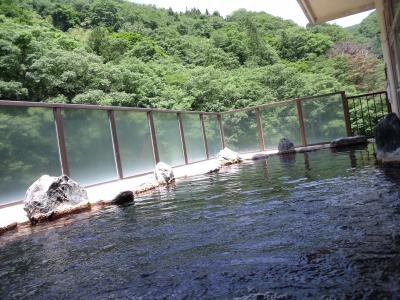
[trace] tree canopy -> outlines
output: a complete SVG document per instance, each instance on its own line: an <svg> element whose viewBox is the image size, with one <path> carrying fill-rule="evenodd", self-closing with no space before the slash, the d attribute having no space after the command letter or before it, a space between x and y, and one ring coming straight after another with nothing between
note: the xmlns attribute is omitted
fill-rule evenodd
<svg viewBox="0 0 400 300"><path fill-rule="evenodd" d="M373 14L357 26L347 29L327 24L303 28L292 22L264 13L251 12L241 9L224 18L217 12L202 13L195 8L179 14L171 9L160 9L119 0L1 0L0 5L0 98L16 100L173 108L192 110L221 111L283 99L343 90L351 94L383 89L385 84L382 56L375 42L378 37L376 18Z"/></svg>

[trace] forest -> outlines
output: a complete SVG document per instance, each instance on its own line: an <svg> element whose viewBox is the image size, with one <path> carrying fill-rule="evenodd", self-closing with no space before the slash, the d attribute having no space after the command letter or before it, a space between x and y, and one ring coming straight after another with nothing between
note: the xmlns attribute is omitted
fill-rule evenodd
<svg viewBox="0 0 400 300"><path fill-rule="evenodd" d="M50 102L55 103L78 103L211 111L224 111L235 108L241 108L291 98L344 90L349 95L385 89L384 67L380 45L376 14L374 12L360 24L349 28L325 24L303 28L290 21L275 17L265 12L252 12L239 10L224 18L216 11L202 13L195 8L179 14L170 9L164 9L116 0L0 0L0 99Z"/></svg>

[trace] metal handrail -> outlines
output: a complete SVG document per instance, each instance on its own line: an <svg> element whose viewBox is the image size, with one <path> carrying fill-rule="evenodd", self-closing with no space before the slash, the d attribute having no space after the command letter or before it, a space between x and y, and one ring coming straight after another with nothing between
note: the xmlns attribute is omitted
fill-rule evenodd
<svg viewBox="0 0 400 300"><path fill-rule="evenodd" d="M310 100L318 98L326 97L335 95L339 95L345 92L343 91L338 91L340 92L336 92L318 95L314 96L310 96L295 98L285 100L277 101L259 105L249 107L245 108L229 110L224 112L221 112L221 114L227 114L244 111L253 110L258 108L271 107L269 106L284 105L294 103L299 100L302 101Z"/></svg>
<svg viewBox="0 0 400 300"><path fill-rule="evenodd" d="M151 112L174 113L180 113L199 114L201 113L203 114L216 115L220 113L216 112L191 111L167 109L149 108L128 107L122 106L105 106L101 105L79 104L51 103L23 101L9 100L0 100L0 106L26 107L56 108L69 109L79 109L102 110L125 111L146 112L153 111Z"/></svg>

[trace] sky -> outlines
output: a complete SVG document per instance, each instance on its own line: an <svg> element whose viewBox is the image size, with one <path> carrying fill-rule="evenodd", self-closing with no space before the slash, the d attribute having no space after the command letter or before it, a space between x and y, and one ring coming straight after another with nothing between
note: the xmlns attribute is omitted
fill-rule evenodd
<svg viewBox="0 0 400 300"><path fill-rule="evenodd" d="M150 4L164 8L171 8L175 11L184 12L186 9L197 8L204 12L207 8L210 13L216 10L224 17L236 10L244 8L250 11L263 11L273 15L292 20L301 26L305 26L308 22L308 21L296 0L128 0L135 3ZM343 18L328 23L335 23L341 26L345 27L360 23L371 11Z"/></svg>

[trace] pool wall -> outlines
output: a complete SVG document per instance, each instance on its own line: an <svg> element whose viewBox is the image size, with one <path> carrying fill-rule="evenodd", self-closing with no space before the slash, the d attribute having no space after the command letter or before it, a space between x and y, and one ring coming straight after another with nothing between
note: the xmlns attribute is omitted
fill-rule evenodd
<svg viewBox="0 0 400 300"><path fill-rule="evenodd" d="M145 175L102 184L87 188L89 200L89 205L84 209L79 209L76 213L89 210L95 210L103 207L103 203L112 199L122 191L129 190L136 190L141 188L143 184L152 180L152 175ZM24 228L31 225L26 213L23 209L23 203L0 207L0 235L11 230L18 230L18 228ZM209 173L214 167L218 159L211 159L209 160L173 168L177 184L182 179L193 176ZM279 154L277 150L267 150L269 151L255 152L241 155L245 163L253 160L257 157L266 157ZM329 148L330 144L325 144L303 147L297 147L295 152L303 152ZM232 166L225 166L218 171L220 172L229 172ZM135 201L140 201L140 195L144 193L140 193L136 195ZM154 187L144 192L151 192L159 187Z"/></svg>

